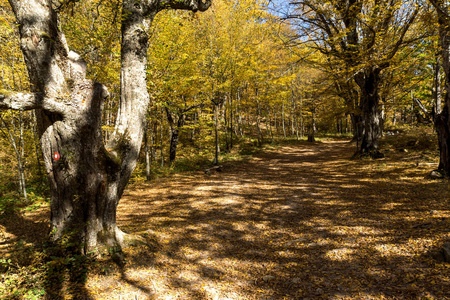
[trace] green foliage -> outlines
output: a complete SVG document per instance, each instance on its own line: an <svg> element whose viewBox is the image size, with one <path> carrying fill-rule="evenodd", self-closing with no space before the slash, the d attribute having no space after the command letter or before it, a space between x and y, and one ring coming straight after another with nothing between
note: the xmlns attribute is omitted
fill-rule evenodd
<svg viewBox="0 0 450 300"><path fill-rule="evenodd" d="M0 196L0 219L3 217L17 213L19 211L20 199L20 198L16 192L9 192L8 194Z"/></svg>
<svg viewBox="0 0 450 300"><path fill-rule="evenodd" d="M74 297L81 296L85 296L83 288L90 270L94 263L94 257L91 255L83 255L78 252L74 252L73 239L68 235L56 242L48 242L38 245L29 244L22 240L20 240L13 245L13 251L5 258L0 258L0 275L2 279L0 285L0 299L42 299L45 295L47 298L56 299L62 297L62 293L70 294Z"/></svg>

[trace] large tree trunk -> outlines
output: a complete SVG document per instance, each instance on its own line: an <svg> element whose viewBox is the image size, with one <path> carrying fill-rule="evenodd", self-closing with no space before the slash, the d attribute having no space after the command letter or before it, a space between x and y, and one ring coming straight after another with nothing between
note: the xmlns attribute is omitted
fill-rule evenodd
<svg viewBox="0 0 450 300"><path fill-rule="evenodd" d="M440 160L438 169L448 177L450 174L450 116L449 112L450 102L449 97L450 96L446 95L446 104L441 114L439 114L436 118L435 124L438 135L439 146L440 154Z"/></svg>
<svg viewBox="0 0 450 300"><path fill-rule="evenodd" d="M441 112L436 116L435 121L435 126L438 136L439 147L440 153L440 160L438 170L442 172L445 176L450 176L450 31L446 25L445 28L445 33L443 29L440 30L442 47L443 49L443 61L444 69L446 80L444 101L445 101Z"/></svg>
<svg viewBox="0 0 450 300"><path fill-rule="evenodd" d="M78 246L78 250L84 252L95 249L119 247L123 244L125 235L118 228L116 222L116 209L122 194L136 165L143 137L145 116L149 100L146 79L147 51L147 27L157 12L165 8L206 10L211 2L193 1L165 0L138 3L131 0L124 0L122 10L121 96L115 130L105 148L103 144L101 121L103 101L109 95L105 87L85 78L87 66L80 56L69 50L63 34L58 28L58 16L50 0L29 0L25 1L9 0L18 21L22 48L32 87L32 94L20 94L0 95L0 109L36 109L36 114L41 145L51 191L51 217L52 237L56 240L68 234Z"/></svg>
<svg viewBox="0 0 450 300"><path fill-rule="evenodd" d="M438 16L439 32L441 47L441 54L445 79L445 95L442 110L435 118L435 126L437 130L440 154L440 160L438 170L446 176L450 176L450 28L448 27L448 23L450 11L450 7L445 2L447 1L437 0L429 0L435 6Z"/></svg>
<svg viewBox="0 0 450 300"><path fill-rule="evenodd" d="M367 155L376 158L382 157L382 155L379 151L379 139L381 135L381 113L379 104L380 100L378 92L379 86L381 69L377 68L371 68L357 74L355 80L361 90L361 97L360 104L362 113L363 129L360 147L358 151L360 155Z"/></svg>

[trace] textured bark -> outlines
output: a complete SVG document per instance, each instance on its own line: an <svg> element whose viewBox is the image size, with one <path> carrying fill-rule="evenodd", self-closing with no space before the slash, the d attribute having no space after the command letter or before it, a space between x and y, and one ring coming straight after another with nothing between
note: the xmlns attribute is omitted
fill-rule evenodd
<svg viewBox="0 0 450 300"><path fill-rule="evenodd" d="M439 146L440 154L440 160L438 169L443 173L448 176L450 176L450 128L449 105L450 107L448 96L446 96L446 104L441 114L439 114L436 118L435 124L438 135Z"/></svg>
<svg viewBox="0 0 450 300"><path fill-rule="evenodd" d="M214 122L215 142L215 150L214 165L218 165L219 163L219 155L220 151L219 138L219 130L218 126L219 126L218 122L219 116L218 117L219 111L219 105L215 103L214 104Z"/></svg>
<svg viewBox="0 0 450 300"><path fill-rule="evenodd" d="M149 123L147 120L146 127L146 128L144 132L144 150L145 156L146 174L146 178L148 182L151 178L151 167L152 159L151 150L152 146L149 147L149 140L148 135L149 127ZM149 135L152 136L152 134Z"/></svg>
<svg viewBox="0 0 450 300"><path fill-rule="evenodd" d="M441 113L438 114L435 119L435 126L437 131L439 144L440 156L440 161L438 170L446 176L450 176L450 29L448 26L450 19L450 6L441 0L429 0L436 9L438 17L439 33L441 48L441 54L446 83L445 86L445 92L444 101Z"/></svg>
<svg viewBox="0 0 450 300"><path fill-rule="evenodd" d="M383 156L378 150L379 146L378 144L382 131L381 121L380 100L378 90L379 90L380 76L381 69L377 68L371 68L357 74L355 80L361 90L361 95L360 104L363 117L362 116L363 128L363 133L359 150L359 154L366 155L376 158Z"/></svg>
<svg viewBox="0 0 450 300"><path fill-rule="evenodd" d="M180 127L182 127L184 122L184 116L178 116L178 120L176 123L175 121L171 111L166 107L167 118L169 123L170 129L170 139L169 158L170 165L171 164L175 161L176 157L176 153L178 144L179 132Z"/></svg>
<svg viewBox="0 0 450 300"><path fill-rule="evenodd" d="M148 40L146 29L158 11L168 8L196 10L207 10L211 1L137 1L124 0L122 14L121 97L115 129L106 147L103 144L101 124L103 103L108 94L106 88L85 78L87 66L81 57L68 49L63 33L58 30L58 16L50 0L31 0L25 1L9 0L19 25L21 44L33 89L31 94L10 94L0 93L0 109L36 109L38 130L51 192L51 214L52 236L56 240L69 233L82 252L105 247L120 247L124 240L124 234L116 226L116 210L119 200L136 165L142 141L144 130L145 115L149 101L146 80L146 72ZM55 159L53 154L58 152L59 158Z"/></svg>

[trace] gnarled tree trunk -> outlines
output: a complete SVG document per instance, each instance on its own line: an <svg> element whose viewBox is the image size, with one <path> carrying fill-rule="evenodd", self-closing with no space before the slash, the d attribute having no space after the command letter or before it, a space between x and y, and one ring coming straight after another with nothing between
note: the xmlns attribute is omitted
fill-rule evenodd
<svg viewBox="0 0 450 300"><path fill-rule="evenodd" d="M150 100L147 90L146 75L148 39L146 29L158 11L167 8L197 10L205 11L210 5L210 1L192 0L165 0L141 1L123 0L122 17L121 96L115 131L105 147L103 143L101 124L103 103L108 94L106 87L85 78L87 66L80 56L69 50L63 33L58 30L58 15L52 5L52 0L31 0L25 1L9 0L19 24L21 44L33 89L31 94L0 94L0 109L36 109L39 135L51 190L51 223L53 240L68 234L77 242L82 252L108 247L119 247L123 244L125 235L118 228L116 222L116 210L121 196L137 163L144 131L145 115Z"/></svg>

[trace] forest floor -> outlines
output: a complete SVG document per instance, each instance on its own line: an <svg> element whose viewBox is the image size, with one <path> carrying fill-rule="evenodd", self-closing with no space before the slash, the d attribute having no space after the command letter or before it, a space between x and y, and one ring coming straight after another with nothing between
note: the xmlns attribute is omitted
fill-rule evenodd
<svg viewBox="0 0 450 300"><path fill-rule="evenodd" d="M128 189L118 208L118 225L126 232L145 236L149 244L125 248L126 265L117 265L109 261L102 262L92 269L83 288L86 299L358 299L450 299L450 264L443 262L436 251L450 238L450 188L448 180L432 180L426 177L434 167L435 159L391 149L383 160L350 160L356 146L344 140L329 140L315 143L299 142L269 148L244 161L225 163L221 172L206 174L202 171L179 174ZM20 238L34 243L42 237L34 233L45 226L48 219L48 207L43 207L25 215L22 229L9 225L7 220L0 221L5 233L0 244L0 253L8 248L8 243Z"/></svg>

